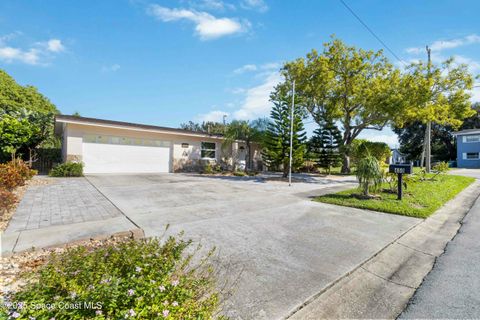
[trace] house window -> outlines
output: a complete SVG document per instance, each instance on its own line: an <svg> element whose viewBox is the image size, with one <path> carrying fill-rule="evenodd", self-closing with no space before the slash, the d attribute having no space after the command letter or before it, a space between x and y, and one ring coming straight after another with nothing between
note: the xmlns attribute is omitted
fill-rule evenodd
<svg viewBox="0 0 480 320"><path fill-rule="evenodd" d="M216 144L211 142L202 142L201 145L201 156L202 158L206 158L215 159L216 157Z"/></svg>
<svg viewBox="0 0 480 320"><path fill-rule="evenodd" d="M181 146L183 148L189 148L189 144L187 143L182 143Z"/></svg>
<svg viewBox="0 0 480 320"><path fill-rule="evenodd" d="M479 154L478 152L475 152L471 153L466 153L466 159L474 160L478 160L479 158Z"/></svg>
<svg viewBox="0 0 480 320"><path fill-rule="evenodd" d="M469 143L471 143L480 142L480 135L466 135L468 136L464 136L464 142Z"/></svg>

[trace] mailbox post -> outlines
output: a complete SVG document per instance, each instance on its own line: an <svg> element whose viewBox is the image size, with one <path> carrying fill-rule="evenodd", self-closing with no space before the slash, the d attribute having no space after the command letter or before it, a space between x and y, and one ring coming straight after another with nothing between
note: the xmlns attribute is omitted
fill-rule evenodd
<svg viewBox="0 0 480 320"><path fill-rule="evenodd" d="M403 192L403 174L411 174L413 171L413 166L412 162L407 164L393 164L389 165L389 172L392 173L396 173L398 176L398 183L397 198L398 200L402 200Z"/></svg>

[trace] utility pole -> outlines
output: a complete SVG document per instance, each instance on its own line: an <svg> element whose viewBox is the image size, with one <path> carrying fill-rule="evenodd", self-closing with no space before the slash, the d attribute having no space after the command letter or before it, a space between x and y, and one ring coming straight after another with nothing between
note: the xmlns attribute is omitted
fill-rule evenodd
<svg viewBox="0 0 480 320"><path fill-rule="evenodd" d="M289 186L291 186L292 176L292 166L293 146L293 131L294 117L295 97L295 80L293 81L292 94L292 104L291 109L290 130L290 139L289 168Z"/></svg>
<svg viewBox="0 0 480 320"><path fill-rule="evenodd" d="M431 123L430 119L427 123L425 144L426 161L425 165L425 169L427 173L430 173L431 169ZM427 44L426 49L428 57L427 68L427 75L428 79L430 79L431 67L431 49L430 49Z"/></svg>

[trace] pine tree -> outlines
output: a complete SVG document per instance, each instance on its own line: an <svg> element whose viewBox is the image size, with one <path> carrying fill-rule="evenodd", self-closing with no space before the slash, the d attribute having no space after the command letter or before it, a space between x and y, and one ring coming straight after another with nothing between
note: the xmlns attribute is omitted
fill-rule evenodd
<svg viewBox="0 0 480 320"><path fill-rule="evenodd" d="M262 153L262 157L268 167L274 169L279 169L283 164L283 176L287 177L289 170L290 136L290 131L291 105L288 97L281 97L278 93L271 96L274 104L271 111L271 122L268 124ZM294 113L293 129L292 158L292 171L297 169L303 165L304 157L306 150L305 142L306 136L302 120L303 115L301 109L296 109Z"/></svg>
<svg viewBox="0 0 480 320"><path fill-rule="evenodd" d="M317 154L318 158L318 162L317 163L319 167L325 169L326 173L330 173L332 167L336 166L341 164L341 154L339 150L341 139L341 135L339 130L332 120L325 120L320 128L319 128L314 131L314 135L311 139L311 143L313 152Z"/></svg>

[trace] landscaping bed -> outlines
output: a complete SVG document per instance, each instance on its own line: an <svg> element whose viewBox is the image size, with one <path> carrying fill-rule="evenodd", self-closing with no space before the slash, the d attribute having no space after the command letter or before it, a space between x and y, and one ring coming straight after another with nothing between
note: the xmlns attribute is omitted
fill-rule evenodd
<svg viewBox="0 0 480 320"><path fill-rule="evenodd" d="M371 210L421 218L426 218L476 180L474 178L461 176L449 175L444 175L437 177L433 180L429 180L432 176L427 175L425 180L413 179L407 183L407 187L404 191L403 196L403 200L397 200L397 194L390 191L388 184L383 185L380 192L377 192L377 196L370 199L362 199L356 196L359 192L358 188L347 190L332 194L325 195L315 198L315 201L332 204Z"/></svg>
<svg viewBox="0 0 480 320"><path fill-rule="evenodd" d="M192 243L179 236L162 239L142 239L138 240L128 237L115 237L105 240L91 240L60 248L16 254L7 258L1 258L0 319L118 319L122 318L143 319L208 319L218 316L219 298L212 266L209 261L213 250L208 255L194 258L199 249L186 250Z"/></svg>

